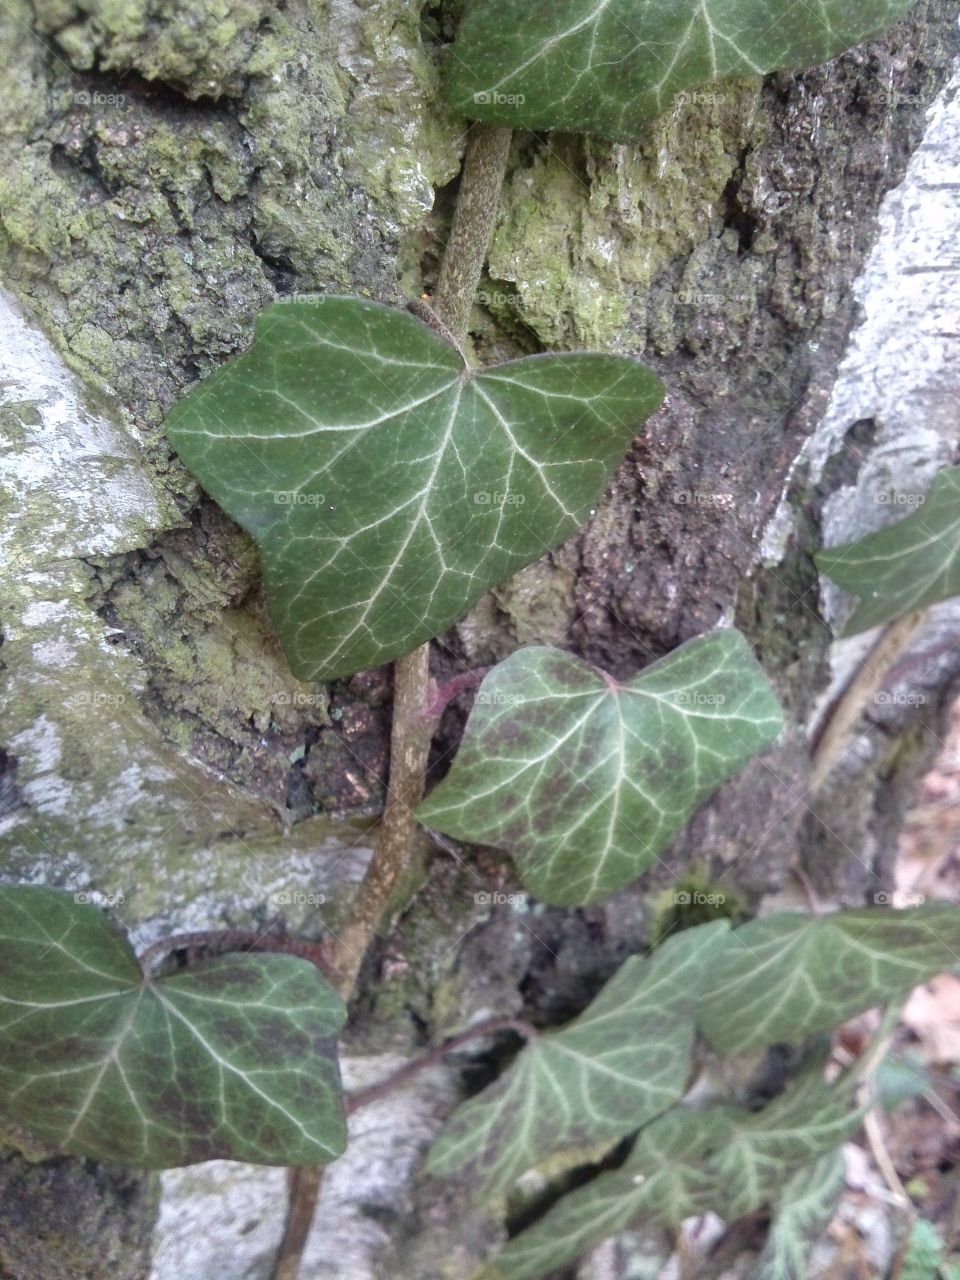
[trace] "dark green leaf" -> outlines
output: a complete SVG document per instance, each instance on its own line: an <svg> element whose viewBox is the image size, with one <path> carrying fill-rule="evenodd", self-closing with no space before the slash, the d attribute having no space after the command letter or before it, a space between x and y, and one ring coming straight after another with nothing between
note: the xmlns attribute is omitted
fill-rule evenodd
<svg viewBox="0 0 960 1280"><path fill-rule="evenodd" d="M451 773L417 810L423 822L457 838L503 848L517 860L525 884L540 898L563 906L599 901L641 874L708 796L778 735L783 719L775 696L743 637L735 631L720 631L690 642L623 685L561 650L535 647L521 650L493 669L481 686Z"/></svg>
<svg viewBox="0 0 960 1280"><path fill-rule="evenodd" d="M820 551L815 557L818 568L838 585L862 598L844 629L844 635L852 635L949 598L960 595L960 466L939 472L923 505L903 519L853 543Z"/></svg>
<svg viewBox="0 0 960 1280"><path fill-rule="evenodd" d="M867 1008L894 1001L934 975L952 967L960 956L960 909L942 902L904 910L873 909L842 912L814 919L800 914L781 914L755 920L731 932L729 944L705 971L697 1023L708 1040L721 1053L737 1053L778 1042L795 1043L813 1033L828 1030Z"/></svg>
<svg viewBox="0 0 960 1280"><path fill-rule="evenodd" d="M343 1152L345 1129L335 1039L346 1013L338 997L307 961L282 955L227 955L173 976L154 979L144 976L128 943L95 908L76 903L70 895L38 887L0 887L0 1112L65 1152L143 1168L164 1168L217 1158L281 1165L325 1164Z"/></svg>
<svg viewBox="0 0 960 1280"><path fill-rule="evenodd" d="M768 1204L797 1167L840 1145L859 1124L860 1114L854 1111L846 1094L810 1077L758 1113L727 1105L698 1110L678 1107L655 1120L643 1130L623 1168L602 1175L560 1200L540 1221L510 1241L497 1263L505 1280L533 1280L567 1265L593 1245L638 1221L648 1226L676 1226L685 1218L711 1211L732 1219Z"/></svg>
<svg viewBox="0 0 960 1280"><path fill-rule="evenodd" d="M448 93L453 106L471 118L528 129L550 129L594 133L616 141L634 141L647 120L675 106L679 94L721 78L808 67L825 62L888 27L909 9L909 0L821 0L811 3L780 4L772 0L704 0L694 5L673 0L471 0L450 56Z"/></svg>
<svg viewBox="0 0 960 1280"><path fill-rule="evenodd" d="M476 373L468 368L459 352L412 315L359 299L315 296L269 306L258 319L254 347L196 387L169 413L166 427L173 446L204 487L258 542L271 616L294 674L305 680L330 679L377 666L444 632L487 590L568 537L583 523L638 428L663 399L660 381L631 358L595 354L566 354L531 357Z"/></svg>
<svg viewBox="0 0 960 1280"><path fill-rule="evenodd" d="M690 1005L704 969L721 945L729 927L724 921L671 938L648 959L634 957L626 962L581 1016L559 1032L540 1035L496 1083L458 1110L430 1153L430 1169L440 1176L466 1175L472 1188L489 1193L505 1189L522 1172L555 1152L581 1147L632 1132L679 1099L686 1085L694 1034Z"/></svg>

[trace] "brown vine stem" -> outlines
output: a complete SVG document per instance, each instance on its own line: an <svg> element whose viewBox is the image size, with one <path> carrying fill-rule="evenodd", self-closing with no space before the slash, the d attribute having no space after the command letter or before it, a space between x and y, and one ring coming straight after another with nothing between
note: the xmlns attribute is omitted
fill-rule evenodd
<svg viewBox="0 0 960 1280"><path fill-rule="evenodd" d="M390 772L387 799L374 854L346 922L332 948L334 983L345 1002L351 998L362 963L408 862L416 825L414 810L423 795L429 748L437 720L429 714L429 642L395 662ZM512 134L510 129L475 125L468 137L454 216L431 309L461 348L467 337L470 315L496 219ZM319 1194L322 1175L321 1169L293 1169L289 1176L289 1205L285 1229L271 1280L296 1280Z"/></svg>

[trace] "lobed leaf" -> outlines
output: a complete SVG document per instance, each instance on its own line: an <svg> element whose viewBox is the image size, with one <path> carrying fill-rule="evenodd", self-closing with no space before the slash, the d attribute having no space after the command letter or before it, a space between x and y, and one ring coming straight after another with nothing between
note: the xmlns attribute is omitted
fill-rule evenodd
<svg viewBox="0 0 960 1280"><path fill-rule="evenodd" d="M257 540L271 616L293 673L303 680L325 680L376 667L439 635L466 612L484 592L561 542L582 525L640 425L660 404L664 390L655 376L631 358L586 353L534 356L475 373L458 351L409 313L351 297L306 297L272 305L258 317L254 347L195 387L167 416L166 432L183 461L217 503Z"/></svg>
<svg viewBox="0 0 960 1280"><path fill-rule="evenodd" d="M838 1149L825 1154L816 1161L798 1170L783 1186L778 1196L769 1235L756 1267L756 1280L807 1280L809 1255L815 1241L834 1216L844 1187L845 1169L842 1151Z"/></svg>
<svg viewBox="0 0 960 1280"><path fill-rule="evenodd" d="M738 1053L776 1043L796 1043L811 1034L835 1027L863 1010L898 999L915 986L952 967L960 957L960 909L945 903L933 903L902 911L875 909L846 911L817 918L796 914L780 914L752 921L730 932L728 944L704 971L697 1018L702 1035L721 1053Z"/></svg>
<svg viewBox="0 0 960 1280"><path fill-rule="evenodd" d="M758 1112L730 1106L715 1106L700 1110L678 1107L650 1123L640 1134L630 1156L619 1170L601 1175L559 1201L542 1219L509 1242L497 1262L503 1280L533 1280L566 1266L595 1244L641 1220L645 1226L675 1226L688 1217L712 1211L731 1219L764 1206L800 1165L837 1146L860 1124L860 1113L852 1109L845 1090L831 1088L810 1077Z"/></svg>
<svg viewBox="0 0 960 1280"><path fill-rule="evenodd" d="M219 1158L275 1165L323 1164L343 1153L346 1137L335 1042L346 1013L338 997L308 961L281 955L227 955L173 976L145 977L128 943L95 908L74 902L70 895L40 887L4 886L0 888L0 1113L66 1152L141 1168L159 1169Z"/></svg>
<svg viewBox="0 0 960 1280"><path fill-rule="evenodd" d="M543 647L522 649L494 668L482 683L459 751L448 776L417 809L420 820L454 837L505 849L517 860L525 886L545 901L560 905L582 905L602 899L640 875L683 826L700 803L776 737L783 724L777 699L741 634L727 630L692 640L624 685L561 650Z"/></svg>
<svg viewBox="0 0 960 1280"><path fill-rule="evenodd" d="M645 122L673 106L679 94L721 78L812 67L885 30L909 9L911 0L818 0L814 3L779 4L772 0L701 0L696 5L672 0L472 0L460 25L449 62L448 96L454 108L474 119L526 129L555 129L596 134L620 143L638 139Z"/></svg>
<svg viewBox="0 0 960 1280"><path fill-rule="evenodd" d="M506 1189L522 1172L553 1154L630 1133L679 1100L686 1086L694 1035L691 1001L703 967L718 949L729 927L722 921L672 937L649 958L631 957L618 971L583 1014L558 1032L541 1034L521 1052L509 1071L489 1088L457 1110L430 1153L430 1171L441 1176L463 1175L480 1192L492 1193Z"/></svg>
<svg viewBox="0 0 960 1280"><path fill-rule="evenodd" d="M903 519L857 541L821 551L814 558L819 569L836 584L861 598L844 629L844 635L853 635L914 611L960 594L960 466L939 472L923 505Z"/></svg>

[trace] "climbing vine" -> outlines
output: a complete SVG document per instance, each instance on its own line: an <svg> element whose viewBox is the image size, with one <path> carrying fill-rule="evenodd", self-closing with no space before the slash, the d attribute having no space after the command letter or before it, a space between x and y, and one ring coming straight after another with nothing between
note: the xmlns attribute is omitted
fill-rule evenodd
<svg viewBox="0 0 960 1280"><path fill-rule="evenodd" d="M299 1168L276 1277L294 1276L322 1166L344 1151L346 1113L371 1097L342 1098L336 1044L362 961L404 868L416 818L435 831L510 853L525 886L542 901L572 907L599 901L639 877L715 790L779 736L784 715L744 636L725 628L697 638L625 682L551 646L522 649L485 675L451 772L422 800L434 713L427 647L488 591L581 528L664 389L655 375L631 357L589 352L542 355L478 369L469 350L469 316L493 227L513 128L564 128L625 142L679 96L724 76L814 65L883 29L908 7L904 0L783 7L761 0L729 4L502 0L471 5L449 54L449 103L473 121L453 224L434 298L405 313L359 297L301 296L279 301L260 314L251 348L192 389L167 416L168 440L203 487L257 542L271 618L294 676L325 681L395 662L391 780L376 853L340 937L327 952L288 939L254 949L242 938L170 943L137 959L126 940L96 908L36 885L0 887L0 1114L62 1151L150 1169L221 1157ZM818 1034L875 1005L889 1005L953 962L960 944L960 910L934 904L902 912L848 911L821 918L779 914L734 928L720 920L671 935L646 956L631 956L575 1021L547 1032L510 1019L481 1024L460 1037L510 1032L525 1041L509 1069L455 1113L429 1157L433 1174L463 1181L470 1195L499 1196L544 1159L631 1144L619 1164L589 1179L512 1240L493 1265L504 1280L535 1280L636 1219L670 1226L708 1209L730 1219L773 1207L766 1275L790 1275L837 1184L837 1148L863 1118L863 1064L827 1084ZM861 597L849 631L890 623L960 591L960 469L942 472L919 511L860 542L820 553L820 570ZM721 1096L694 1107L687 1093L710 1055L738 1055L784 1044L806 1047L792 1084L759 1111ZM424 1065L415 1062L374 1091L397 1087Z"/></svg>

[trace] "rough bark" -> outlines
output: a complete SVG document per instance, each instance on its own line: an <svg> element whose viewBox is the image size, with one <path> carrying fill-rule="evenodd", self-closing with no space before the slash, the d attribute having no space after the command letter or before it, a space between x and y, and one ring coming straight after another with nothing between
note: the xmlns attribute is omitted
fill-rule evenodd
<svg viewBox="0 0 960 1280"><path fill-rule="evenodd" d="M68 386L67 426L50 407L55 371L15 387L2 407L27 515L18 514L5 583L4 655L10 684L2 738L6 783L5 875L124 894L121 916L147 941L172 928L256 925L279 914L311 937L334 925L368 855L363 828L332 825L325 814L372 815L383 800L390 686L382 670L327 688L294 682L266 626L251 544L195 488L163 441L162 416L181 390L247 343L256 311L279 294L320 289L401 301L432 285L449 219L464 122L449 119L436 99L437 67L457 6L428 5L422 42L416 6L397 0L182 5L172 12L138 5L12 0L0 13L6 113L0 130L0 278L92 389L92 400ZM511 885L509 864L484 852L424 850L396 928L369 965L348 1047L380 1055L444 1037L481 1011L556 1019L577 1011L624 956L639 949L674 909L669 887L680 879L723 885L730 906L747 911L784 886L797 845L823 894L852 902L874 893L916 774L936 742L936 715L956 673L947 659L930 676L929 704L872 729L843 773L843 822L807 816L803 729L829 682L829 636L810 559L831 494L856 480L871 431L846 420L824 473L795 466L804 443L821 425L857 308L851 287L875 238L879 202L900 180L957 48L957 0L923 0L897 31L818 72L736 83L653 124L640 146L612 148L575 138L518 135L474 329L483 358L588 345L641 354L667 381L670 400L636 443L585 533L489 595L434 653L439 677L500 658L522 642L558 642L623 676L724 618L747 630L796 725L783 744L720 793L643 882L590 911L488 909L475 895ZM431 1188L382 1202L403 1219L350 1260L352 1280L374 1264L395 1276L460 1276L495 1243L498 1228ZM57 1161L58 1177L74 1167L76 1222L93 1224L85 1167ZM765 560L760 547L787 490L789 536ZM437 769L456 740L468 700L447 712L436 753ZM313 1274L337 1275L336 1216L328 1205L326 1249ZM417 1148L442 1116L415 1102ZM326 895L322 910L281 900L293 891ZM135 1231L126 1269L147 1266ZM838 844L871 851L867 870Z"/></svg>

